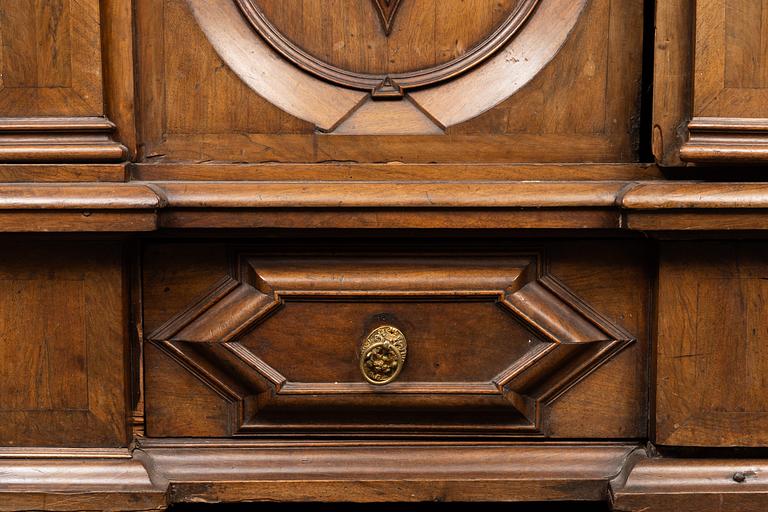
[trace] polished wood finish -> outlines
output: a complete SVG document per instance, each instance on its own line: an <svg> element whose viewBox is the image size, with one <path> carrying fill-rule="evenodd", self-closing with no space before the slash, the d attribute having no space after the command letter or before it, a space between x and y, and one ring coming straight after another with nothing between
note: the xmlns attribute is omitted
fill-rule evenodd
<svg viewBox="0 0 768 512"><path fill-rule="evenodd" d="M747 1L731 0L664 0L658 4L657 18L660 28L657 32L656 87L654 143L656 159L667 165L680 165L682 161L703 164L764 163L768 157L766 133L768 112L766 108L768 84L766 69L768 30L768 3L762 0ZM687 127L687 137L682 134Z"/></svg>
<svg viewBox="0 0 768 512"><path fill-rule="evenodd" d="M126 306L123 300L122 252L119 244L83 244L87 252L58 243L7 242L0 256L0 330L3 334L0 356L3 362L0 371L0 446L127 446L125 387L126 383L125 348L125 324Z"/></svg>
<svg viewBox="0 0 768 512"><path fill-rule="evenodd" d="M0 11L0 42L2 46L0 69L3 78L0 82L0 162L119 161L126 157L126 148L110 138L116 126L104 118L104 90L102 85L100 8L98 0L5 0Z"/></svg>
<svg viewBox="0 0 768 512"><path fill-rule="evenodd" d="M630 408L603 415L604 424L582 425L577 408L557 408L555 401L588 375L610 382L620 374L642 380L634 365L646 353L642 342L631 351L635 358L616 355L635 338L589 306L540 268L536 257L526 253L490 258L475 254L456 256L368 256L351 252L346 257L242 255L230 264L240 269L230 278L225 264L208 271L195 296L169 303L171 292L187 294L199 259L179 260L180 247L167 246L148 254L145 313L164 322L145 324L152 346L147 348L147 430L150 436L200 436L325 434L381 436L389 432L410 435L540 435L568 437L568 433L598 431L611 438L644 431L644 419ZM378 389L365 382L357 367L360 338L382 322L394 323L410 338L409 361L398 381ZM643 400L630 382L615 400L631 405ZM627 297L622 307L636 311L624 318L643 318L643 306ZM635 267L626 284L640 293L642 268ZM621 260L605 259L604 267L639 264L627 253ZM376 411L383 406L397 411L382 425ZM598 373L597 368L614 359L613 369ZM576 270L565 265L567 275L581 282ZM463 406L473 411L471 418L458 413ZM172 262L183 262L192 267L175 269ZM588 404L586 396L572 403ZM470 362L471 351L482 351ZM556 424L550 427L550 407ZM445 314L458 320L447 324ZM582 286L589 296L596 290ZM223 255L225 246L214 251Z"/></svg>
<svg viewBox="0 0 768 512"><path fill-rule="evenodd" d="M598 501L617 511L762 511L766 504L764 311L768 189L759 164L766 162L767 0L283 0L0 0L0 510L161 510L178 503L283 502L413 503L429 501ZM367 381L372 343L379 342L376 360L395 377L387 383Z"/></svg>
<svg viewBox="0 0 768 512"><path fill-rule="evenodd" d="M15 183L0 185L0 230L8 232L116 232L153 231L157 226L156 209L163 205L163 201L147 186L132 184L92 183L78 183L65 186L52 183L41 183L29 184Z"/></svg>
<svg viewBox="0 0 768 512"><path fill-rule="evenodd" d="M652 150L657 163L666 166L680 166L685 164L680 157L680 148L686 140L686 125L690 118L692 100L694 29L693 25L695 0L656 0L654 52L654 74L652 116Z"/></svg>
<svg viewBox="0 0 768 512"><path fill-rule="evenodd" d="M768 488L762 477L766 470L768 462L764 459L657 459L639 459L629 471L612 482L611 491L613 510L624 512L665 512L671 510L690 512L705 510L716 510L726 512L748 512L762 510L768 498Z"/></svg>
<svg viewBox="0 0 768 512"><path fill-rule="evenodd" d="M559 1L542 1L522 32L510 42L509 52L500 52L479 68L438 86L407 95L423 114L405 126L410 130L415 126L447 127L446 134L418 135L380 135L391 102L375 102L380 112L365 116L374 123L351 135L328 136L314 131L332 131L356 109L367 102L365 93L333 86L303 73L289 62L276 57L230 1L184 3L177 0L141 0L137 2L138 48L146 160L153 161L323 162L328 161L377 162L509 162L638 161L632 141L637 128L630 122L639 89L642 26L627 22L641 17L642 1L614 2L599 0L583 8L582 2L569 2L565 13ZM420 0L412 8L405 4L397 18L402 26L408 10L422 9ZM235 98L241 107L232 111L227 101L209 101L209 98ZM361 14L376 16L367 1ZM202 94L189 89L198 83L204 88ZM550 66L537 75L564 44Z"/></svg>
<svg viewBox="0 0 768 512"><path fill-rule="evenodd" d="M765 446L768 440L765 434L764 375L766 362L762 352L766 327L762 312L764 296L764 278L766 248L762 243L665 243L661 254L659 303L656 441L661 444L683 446Z"/></svg>
<svg viewBox="0 0 768 512"><path fill-rule="evenodd" d="M578 500L603 500L607 497L609 480L619 473L636 447L623 445L570 446L566 445L549 447L526 445L503 447L488 445L363 445L264 445L200 443L184 446L173 443L157 443L141 448L142 459L168 480L171 500L182 502L239 501L249 494L261 496L264 501L307 502L321 501L370 503L381 502L510 501L562 500L568 497ZM482 470L466 471L481 461Z"/></svg>

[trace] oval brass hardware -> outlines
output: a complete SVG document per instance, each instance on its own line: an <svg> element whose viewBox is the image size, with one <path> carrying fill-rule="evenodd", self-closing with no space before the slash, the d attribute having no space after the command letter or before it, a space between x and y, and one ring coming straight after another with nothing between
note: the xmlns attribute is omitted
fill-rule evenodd
<svg viewBox="0 0 768 512"><path fill-rule="evenodd" d="M381 385L391 382L399 375L405 363L407 352L407 343L404 334L396 327L385 325L374 329L363 342L360 353L360 368L366 380L372 384Z"/></svg>

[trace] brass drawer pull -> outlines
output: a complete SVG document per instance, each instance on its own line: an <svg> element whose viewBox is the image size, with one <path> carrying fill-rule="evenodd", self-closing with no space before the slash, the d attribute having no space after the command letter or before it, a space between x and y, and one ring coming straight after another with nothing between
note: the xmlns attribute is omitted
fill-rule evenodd
<svg viewBox="0 0 768 512"><path fill-rule="evenodd" d="M377 328L368 335L361 346L360 357L360 368L366 380L372 384L381 385L391 382L399 375L405 363L407 351L407 343L404 334L396 327L386 325Z"/></svg>

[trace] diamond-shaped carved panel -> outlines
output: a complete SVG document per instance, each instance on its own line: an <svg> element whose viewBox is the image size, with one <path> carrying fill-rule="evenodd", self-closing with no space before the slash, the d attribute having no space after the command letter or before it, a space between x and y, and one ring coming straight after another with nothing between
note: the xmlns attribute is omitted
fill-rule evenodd
<svg viewBox="0 0 768 512"><path fill-rule="evenodd" d="M231 434L257 434L288 435L298 432L349 434L458 434L468 431L499 434L546 434L546 406L632 341L633 337L592 309L551 276L540 274L537 255L460 259L453 257L274 257L242 255L235 276L225 278L199 300L149 336L154 346L183 366L232 405ZM393 382L383 385L370 384L359 371L360 346L369 331L390 324L407 337L408 351L402 370Z"/></svg>

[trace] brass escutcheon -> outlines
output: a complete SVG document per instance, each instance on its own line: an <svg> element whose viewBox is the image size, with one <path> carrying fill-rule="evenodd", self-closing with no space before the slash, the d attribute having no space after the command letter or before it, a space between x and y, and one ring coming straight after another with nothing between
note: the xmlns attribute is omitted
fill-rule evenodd
<svg viewBox="0 0 768 512"><path fill-rule="evenodd" d="M393 381L400 373L405 363L407 351L407 343L404 334L396 327L385 325L373 330L362 343L360 354L360 368L366 380L374 385L382 385Z"/></svg>

